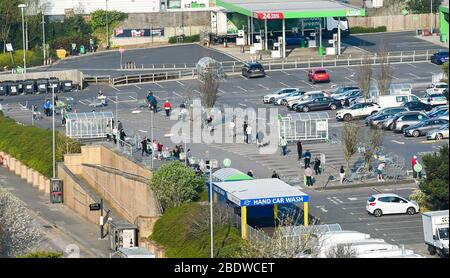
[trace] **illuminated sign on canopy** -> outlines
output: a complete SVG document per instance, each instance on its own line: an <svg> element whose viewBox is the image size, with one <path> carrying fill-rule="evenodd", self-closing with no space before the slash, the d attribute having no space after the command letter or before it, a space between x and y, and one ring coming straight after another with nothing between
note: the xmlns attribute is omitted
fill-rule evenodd
<svg viewBox="0 0 450 278"><path fill-rule="evenodd" d="M279 12L275 12L263 13L258 12L257 14L256 12L256 17L260 20L266 20L283 19L284 17L283 13Z"/></svg>

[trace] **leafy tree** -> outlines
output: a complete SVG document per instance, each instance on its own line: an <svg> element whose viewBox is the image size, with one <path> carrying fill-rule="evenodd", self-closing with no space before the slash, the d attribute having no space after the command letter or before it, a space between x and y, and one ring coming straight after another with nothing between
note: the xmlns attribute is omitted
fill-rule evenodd
<svg viewBox="0 0 450 278"><path fill-rule="evenodd" d="M448 61L446 62L442 65L442 70L443 68L444 75L446 78L447 79L443 81L446 81L448 84L449 74L449 63Z"/></svg>
<svg viewBox="0 0 450 278"><path fill-rule="evenodd" d="M176 161L160 167L153 176L150 182L150 186L160 203L163 210L166 210L167 208L180 206L181 204L197 200L205 182L204 178L200 177L191 169L178 161Z"/></svg>
<svg viewBox="0 0 450 278"><path fill-rule="evenodd" d="M420 188L426 196L426 201L427 207L431 210L444 210L449 209L449 147L447 143L440 149L439 153L437 153L426 155L422 158L426 174L426 178L422 180L419 186Z"/></svg>
<svg viewBox="0 0 450 278"><path fill-rule="evenodd" d="M11 28L17 24L21 19L21 13L19 8L17 8L20 2L19 0L0 0L0 41L3 45L3 51L7 50L6 49L6 44L9 40L11 32Z"/></svg>
<svg viewBox="0 0 450 278"><path fill-rule="evenodd" d="M106 28L106 11L104 10L95 10L91 15L91 19L90 24L92 28L94 31L100 28ZM127 18L127 14L126 14L122 12L116 11L112 10L114 11L108 11L108 25L111 27L124 20Z"/></svg>
<svg viewBox="0 0 450 278"><path fill-rule="evenodd" d="M424 13L430 13L431 6L430 0L413 0L409 0L407 3L407 8L413 13L419 14ZM437 13L440 3L441 5L442 0L432 0L431 1L433 1L433 13Z"/></svg>

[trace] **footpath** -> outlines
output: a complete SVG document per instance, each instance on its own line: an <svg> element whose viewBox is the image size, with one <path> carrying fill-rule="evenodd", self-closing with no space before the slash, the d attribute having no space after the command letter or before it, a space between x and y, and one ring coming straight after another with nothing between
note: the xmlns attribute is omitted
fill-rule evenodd
<svg viewBox="0 0 450 278"><path fill-rule="evenodd" d="M38 250L45 250L49 248L59 252L63 252L65 257L99 258L105 258L109 257L109 237L100 240L100 231L99 226L93 224L82 218L68 208L61 204L51 204L48 195L40 192L17 176L3 168L0 168L0 189L8 191L22 201L24 206L28 209L30 215L37 223L44 236Z"/></svg>

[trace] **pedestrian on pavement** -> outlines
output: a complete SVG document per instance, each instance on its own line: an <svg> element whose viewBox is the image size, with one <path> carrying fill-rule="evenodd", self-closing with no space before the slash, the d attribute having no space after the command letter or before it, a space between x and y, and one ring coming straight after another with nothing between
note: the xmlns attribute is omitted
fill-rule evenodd
<svg viewBox="0 0 450 278"><path fill-rule="evenodd" d="M244 141L247 145L248 144L248 140L247 131L248 125L246 121L244 121L243 127Z"/></svg>
<svg viewBox="0 0 450 278"><path fill-rule="evenodd" d="M232 119L229 124L230 134L231 134L233 138L234 137L236 136L235 129L236 124L235 123L234 119Z"/></svg>
<svg viewBox="0 0 450 278"><path fill-rule="evenodd" d="M123 125L121 121L119 120L118 119L118 124L117 128L120 132L123 128Z"/></svg>
<svg viewBox="0 0 450 278"><path fill-rule="evenodd" d="M305 168L306 184L308 186L312 186L313 184L313 175L314 173L312 169L308 166L309 167Z"/></svg>
<svg viewBox="0 0 450 278"><path fill-rule="evenodd" d="M276 171L274 170L272 175L271 178L281 179L280 178L280 177Z"/></svg>
<svg viewBox="0 0 450 278"><path fill-rule="evenodd" d="M378 165L377 170L377 178L378 182L383 182L385 181L383 176L383 172L385 165L386 164L382 162Z"/></svg>
<svg viewBox="0 0 450 278"><path fill-rule="evenodd" d="M116 127L114 127L112 131L114 144L117 144L117 141L118 131Z"/></svg>
<svg viewBox="0 0 450 278"><path fill-rule="evenodd" d="M319 158L320 157L316 157L314 163L314 170L316 175L320 175L321 173L321 162Z"/></svg>
<svg viewBox="0 0 450 278"><path fill-rule="evenodd" d="M282 155L285 156L287 155L287 141L283 135L282 138L280 140L280 145L282 149Z"/></svg>
<svg viewBox="0 0 450 278"><path fill-rule="evenodd" d="M419 179L421 179L422 175L420 170L420 172L416 172L414 169L415 165L418 163L417 159L418 159L416 155L414 155L411 161L411 163L413 171L413 178L416 179L418 175Z"/></svg>
<svg viewBox="0 0 450 278"><path fill-rule="evenodd" d="M253 170L249 170L247 173L247 175L253 178L254 177Z"/></svg>
<svg viewBox="0 0 450 278"><path fill-rule="evenodd" d="M158 144L155 138L152 143L152 150L153 154L152 152L153 159L157 159L158 153Z"/></svg>
<svg viewBox="0 0 450 278"><path fill-rule="evenodd" d="M62 108L61 110L61 114L62 120L61 118L62 124L62 126L65 126L66 122L65 114L66 112L65 108Z"/></svg>
<svg viewBox="0 0 450 278"><path fill-rule="evenodd" d="M162 145L159 141L157 144L157 153L158 151L157 157L160 161L162 158L163 144Z"/></svg>
<svg viewBox="0 0 450 278"><path fill-rule="evenodd" d="M310 166L311 156L311 154L309 150L307 150L304 155L304 159L305 169Z"/></svg>
<svg viewBox="0 0 450 278"><path fill-rule="evenodd" d="M252 143L252 128L249 124L247 127L247 142L246 142L247 144Z"/></svg>
<svg viewBox="0 0 450 278"><path fill-rule="evenodd" d="M108 123L105 129L106 137L107 141L111 141L112 131L112 130L109 124Z"/></svg>
<svg viewBox="0 0 450 278"><path fill-rule="evenodd" d="M298 159L299 161L302 157L303 151L302 153L303 148L301 140L298 140L297 143L297 147Z"/></svg>
<svg viewBox="0 0 450 278"><path fill-rule="evenodd" d="M120 131L120 138L121 142L120 140L120 145L123 147L124 146L126 134L124 130L122 128Z"/></svg>
<svg viewBox="0 0 450 278"><path fill-rule="evenodd" d="M44 108L45 115L48 117L50 116L51 108L51 104L50 100L47 99L44 104L43 108Z"/></svg>
<svg viewBox="0 0 450 278"><path fill-rule="evenodd" d="M166 117L170 117L171 108L172 106L170 102L168 101L170 100L166 100L165 104L164 105L165 110L166 114Z"/></svg>
<svg viewBox="0 0 450 278"><path fill-rule="evenodd" d="M145 138L141 141L142 155L143 157L144 155L145 152L148 156L149 155L147 143L147 137L143 137Z"/></svg>
<svg viewBox="0 0 450 278"><path fill-rule="evenodd" d="M345 175L346 177L344 166L341 166L340 169L340 184L343 184L344 182L345 179L346 181Z"/></svg>
<svg viewBox="0 0 450 278"><path fill-rule="evenodd" d="M258 147L263 147L264 145L263 141L264 137L264 135L262 131L258 131L256 135L256 142Z"/></svg>
<svg viewBox="0 0 450 278"><path fill-rule="evenodd" d="M190 161L189 163L191 156L192 156L191 151L190 149L187 149L186 155L186 159L189 166L190 165Z"/></svg>

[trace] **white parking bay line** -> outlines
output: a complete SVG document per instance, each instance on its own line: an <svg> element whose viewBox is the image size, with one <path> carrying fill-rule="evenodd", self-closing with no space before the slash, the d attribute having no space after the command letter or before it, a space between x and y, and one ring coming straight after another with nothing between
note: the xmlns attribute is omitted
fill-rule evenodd
<svg viewBox="0 0 450 278"><path fill-rule="evenodd" d="M280 81L279 83L284 86L287 87L291 87L291 86L285 83Z"/></svg>
<svg viewBox="0 0 450 278"><path fill-rule="evenodd" d="M399 221L383 222L367 223L367 225L371 226L376 225L393 224L402 223L417 222L420 220L418 219L414 220L407 220ZM360 221L365 220L374 220L375 216L374 218L360 218L359 217Z"/></svg>
<svg viewBox="0 0 450 278"><path fill-rule="evenodd" d="M340 207L344 210L352 210L356 209L361 210L365 210L365 207Z"/></svg>
<svg viewBox="0 0 450 278"><path fill-rule="evenodd" d="M285 71L280 71L283 73L290 76L291 75L293 75Z"/></svg>
<svg viewBox="0 0 450 278"><path fill-rule="evenodd" d="M385 228L373 228L377 231L393 230L411 229L414 228L421 228L424 226L420 225L422 226L417 226L405 227L401 227Z"/></svg>
<svg viewBox="0 0 450 278"><path fill-rule="evenodd" d="M227 93L226 92L220 89L218 89L219 92L223 94Z"/></svg>
<svg viewBox="0 0 450 278"><path fill-rule="evenodd" d="M184 86L186 85L181 82L177 80L175 81L182 86Z"/></svg>
<svg viewBox="0 0 450 278"><path fill-rule="evenodd" d="M142 90L142 88L137 85L133 84L133 86L134 86L140 90Z"/></svg>
<svg viewBox="0 0 450 278"><path fill-rule="evenodd" d="M418 67L412 64L408 63L407 65L408 65L412 67L416 68Z"/></svg>
<svg viewBox="0 0 450 278"><path fill-rule="evenodd" d="M397 140L391 140L391 142L403 145L405 144L405 142L395 141Z"/></svg>
<svg viewBox="0 0 450 278"><path fill-rule="evenodd" d="M407 73L410 75L418 79L420 78L420 77L412 73Z"/></svg>
<svg viewBox="0 0 450 278"><path fill-rule="evenodd" d="M117 91L121 91L121 90L113 86L110 87L114 89Z"/></svg>
<svg viewBox="0 0 450 278"><path fill-rule="evenodd" d="M346 199L349 199L347 200L354 201L359 199L356 197L351 197Z"/></svg>
<svg viewBox="0 0 450 278"><path fill-rule="evenodd" d="M177 93L178 92L173 91L172 93L177 96L180 97L181 97L183 96Z"/></svg>
<svg viewBox="0 0 450 278"><path fill-rule="evenodd" d="M244 91L244 92L248 92L248 90L244 88L243 88L240 86L235 86L238 88Z"/></svg>
<svg viewBox="0 0 450 278"><path fill-rule="evenodd" d="M163 88L163 86L158 83L153 83L156 85L160 87L161 88Z"/></svg>
<svg viewBox="0 0 450 278"><path fill-rule="evenodd" d="M301 82L313 88L314 88L314 85L311 84L303 80Z"/></svg>
<svg viewBox="0 0 450 278"><path fill-rule="evenodd" d="M271 90L269 88L264 86L260 84L257 85L260 86L262 88L266 90Z"/></svg>
<svg viewBox="0 0 450 278"><path fill-rule="evenodd" d="M413 240L423 240L423 236L421 237L406 238L398 239L391 239L391 241L396 242L408 241Z"/></svg>

